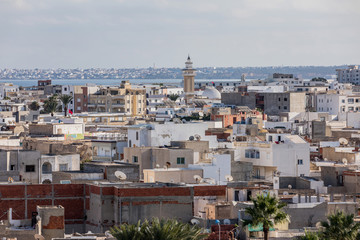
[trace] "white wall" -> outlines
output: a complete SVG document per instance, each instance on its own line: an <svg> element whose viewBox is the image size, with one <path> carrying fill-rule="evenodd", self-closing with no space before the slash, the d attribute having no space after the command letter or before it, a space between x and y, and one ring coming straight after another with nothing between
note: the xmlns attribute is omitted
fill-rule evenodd
<svg viewBox="0 0 360 240"><path fill-rule="evenodd" d="M225 177L226 175L230 175L231 173L231 158L230 154L214 154L213 157L212 164L190 164L189 163L188 168L199 169L203 169L203 178L212 178L219 184L225 184L227 183ZM220 179L219 176L219 169L220 171Z"/></svg>

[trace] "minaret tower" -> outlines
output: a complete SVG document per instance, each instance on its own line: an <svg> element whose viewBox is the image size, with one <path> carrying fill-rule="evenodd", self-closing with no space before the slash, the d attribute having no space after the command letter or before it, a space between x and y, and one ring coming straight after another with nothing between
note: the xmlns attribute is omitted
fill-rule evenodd
<svg viewBox="0 0 360 240"><path fill-rule="evenodd" d="M185 95L185 99L186 103L187 103L191 102L194 96L194 81L196 69L193 69L193 65L192 67L193 62L191 60L189 55L185 63L185 67L186 68L182 69L183 75L183 84Z"/></svg>

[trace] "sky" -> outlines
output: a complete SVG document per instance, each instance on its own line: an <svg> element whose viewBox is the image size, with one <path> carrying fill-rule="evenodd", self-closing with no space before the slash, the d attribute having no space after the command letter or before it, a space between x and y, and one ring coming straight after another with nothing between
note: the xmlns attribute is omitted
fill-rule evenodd
<svg viewBox="0 0 360 240"><path fill-rule="evenodd" d="M123 68L164 67L183 67L189 53L196 67L292 66L360 64L360 0L170 0L0 0L0 69L7 68Z"/></svg>

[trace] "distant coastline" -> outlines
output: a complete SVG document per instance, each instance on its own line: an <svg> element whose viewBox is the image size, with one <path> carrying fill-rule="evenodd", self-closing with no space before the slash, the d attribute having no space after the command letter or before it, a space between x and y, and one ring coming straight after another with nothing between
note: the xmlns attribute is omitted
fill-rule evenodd
<svg viewBox="0 0 360 240"><path fill-rule="evenodd" d="M97 68L95 69L0 69L0 80L11 81L20 80L25 81L49 79L56 80L94 80L99 81L100 79L104 81L139 80L152 81L157 80L172 81L180 81L182 78L182 72L180 68L157 68L125 69L101 69ZM290 66L268 67L211 67L197 68L197 72L196 79L240 79L244 73L247 79L263 79L274 73L291 73L298 77L309 79L316 77L332 78L336 73L336 69L346 67L346 65L339 66Z"/></svg>

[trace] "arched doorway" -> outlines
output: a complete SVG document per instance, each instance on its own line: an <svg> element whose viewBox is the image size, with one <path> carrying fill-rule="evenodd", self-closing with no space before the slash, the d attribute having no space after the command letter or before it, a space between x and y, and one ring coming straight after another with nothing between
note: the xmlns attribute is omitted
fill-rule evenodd
<svg viewBox="0 0 360 240"><path fill-rule="evenodd" d="M51 174L52 172L52 167L51 163L47 162L45 162L44 164L43 162L42 169L42 173L45 174Z"/></svg>

